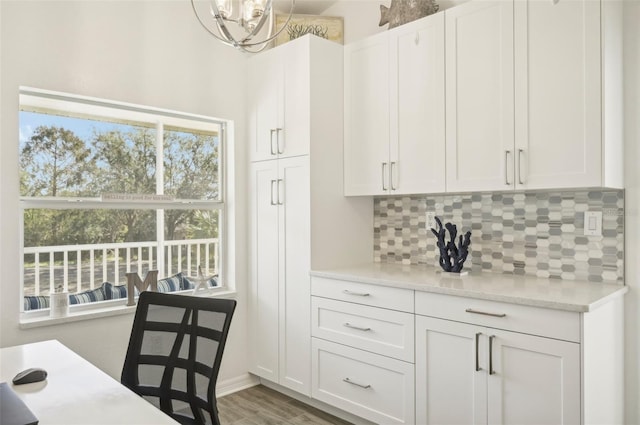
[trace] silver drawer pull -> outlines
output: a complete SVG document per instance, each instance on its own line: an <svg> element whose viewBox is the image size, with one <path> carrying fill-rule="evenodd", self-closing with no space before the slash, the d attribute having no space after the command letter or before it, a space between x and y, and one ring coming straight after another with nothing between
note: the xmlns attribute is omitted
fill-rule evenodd
<svg viewBox="0 0 640 425"><path fill-rule="evenodd" d="M342 291L345 294L359 296L371 296L369 295L371 294L367 293L354 292L346 289Z"/></svg>
<svg viewBox="0 0 640 425"><path fill-rule="evenodd" d="M359 327L360 326L351 325L350 323L346 322L343 326L354 329L362 331L371 331L371 328Z"/></svg>
<svg viewBox="0 0 640 425"><path fill-rule="evenodd" d="M364 389L368 389L371 388L371 385L365 385L352 381L351 381L348 377L343 379L344 382L360 387Z"/></svg>
<svg viewBox="0 0 640 425"><path fill-rule="evenodd" d="M498 317L501 318L506 317L506 314L502 313L501 314L486 312L476 310L472 309L466 309L465 312L475 314L485 315L494 317Z"/></svg>

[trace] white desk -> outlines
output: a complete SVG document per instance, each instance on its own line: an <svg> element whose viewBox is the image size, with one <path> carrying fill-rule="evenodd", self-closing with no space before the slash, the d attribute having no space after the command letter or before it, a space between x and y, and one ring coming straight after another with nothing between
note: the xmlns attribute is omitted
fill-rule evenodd
<svg viewBox="0 0 640 425"><path fill-rule="evenodd" d="M145 424L177 424L174 420L59 342L53 340L0 349L0 381L7 381L38 419L41 425L59 424L64 425L80 424L84 425ZM17 373L31 367L41 367L48 371L48 377L45 381L17 386L12 386L11 381Z"/></svg>

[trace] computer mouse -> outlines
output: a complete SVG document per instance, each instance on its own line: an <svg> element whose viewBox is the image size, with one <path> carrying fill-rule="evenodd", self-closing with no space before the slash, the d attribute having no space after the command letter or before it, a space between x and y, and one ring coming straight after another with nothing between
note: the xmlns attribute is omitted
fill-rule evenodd
<svg viewBox="0 0 640 425"><path fill-rule="evenodd" d="M19 385L37 382L44 381L47 377L47 373L44 369L40 368L30 368L20 372L14 377L12 381L14 385Z"/></svg>

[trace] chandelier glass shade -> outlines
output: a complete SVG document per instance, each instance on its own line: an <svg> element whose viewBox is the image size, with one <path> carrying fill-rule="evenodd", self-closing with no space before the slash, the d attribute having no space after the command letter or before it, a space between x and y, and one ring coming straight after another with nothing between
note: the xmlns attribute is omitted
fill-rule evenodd
<svg viewBox="0 0 640 425"><path fill-rule="evenodd" d="M192 7L198 21L207 32L223 43L229 45L246 52L255 53L261 51L286 28L292 16L296 0L290 0L290 9L285 23L279 30L274 33L274 10L272 6L273 0L209 0L209 16L203 17L204 13L198 11L195 0L191 0Z"/></svg>

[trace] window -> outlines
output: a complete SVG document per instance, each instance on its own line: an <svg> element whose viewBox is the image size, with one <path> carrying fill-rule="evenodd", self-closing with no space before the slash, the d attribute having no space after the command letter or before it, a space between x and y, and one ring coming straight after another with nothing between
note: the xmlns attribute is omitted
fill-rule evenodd
<svg viewBox="0 0 640 425"><path fill-rule="evenodd" d="M116 292L105 290L105 281L113 287L126 284L126 273L135 272L143 279L149 270L158 270L158 278L179 277L178 289L186 289L193 285L200 269L211 287L221 285L225 207L223 177L226 122L211 118L38 90L22 88L20 93L20 188L22 216L23 265L22 286L26 309L48 303L27 303L29 297L47 298L54 290L65 290L72 294L92 293L98 297L72 297L76 300L112 299Z"/></svg>

